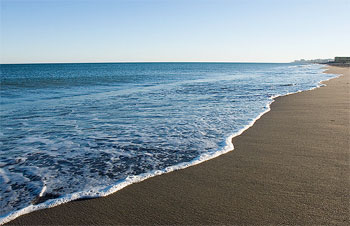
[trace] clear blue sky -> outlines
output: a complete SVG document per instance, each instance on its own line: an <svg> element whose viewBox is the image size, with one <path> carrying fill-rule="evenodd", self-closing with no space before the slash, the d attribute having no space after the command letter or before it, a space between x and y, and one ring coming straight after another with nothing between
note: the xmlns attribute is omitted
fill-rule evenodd
<svg viewBox="0 0 350 226"><path fill-rule="evenodd" d="M58 62L122 62L145 61L214 61L237 62L287 62L301 58L325 58L350 55L350 0L211 0L71 0L1 0L1 63Z"/></svg>

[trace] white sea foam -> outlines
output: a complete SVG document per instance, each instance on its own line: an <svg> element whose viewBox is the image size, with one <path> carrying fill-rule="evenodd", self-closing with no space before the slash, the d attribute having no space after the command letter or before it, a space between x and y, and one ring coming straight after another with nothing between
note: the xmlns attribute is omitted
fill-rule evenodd
<svg viewBox="0 0 350 226"><path fill-rule="evenodd" d="M47 189L47 187L48 186L44 185L39 195L39 197L43 197L43 196L45 193Z"/></svg>
<svg viewBox="0 0 350 226"><path fill-rule="evenodd" d="M129 176L124 180L120 181L113 185L100 189L96 191L91 190L91 191L76 192L71 194L67 194L60 197L56 199L51 199L39 204L34 205L32 204L26 207L16 211L10 212L9 214L0 217L0 225L4 224L20 216L34 211L53 207L62 204L75 200L85 198L94 198L103 197L111 194L122 189L127 186L147 179L155 176L163 174L193 166L203 162L214 158L226 153L234 150L234 146L232 142L232 138L241 135L244 131L253 126L255 122L263 116L263 115L271 110L270 106L274 102L277 97L284 96L301 92L315 89L325 85L324 82L337 77L339 77L342 75L331 75L334 76L324 80L318 82L317 86L304 90L299 90L295 92L291 92L284 95L275 95L269 98L271 99L266 106L266 110L262 111L258 116L251 120L249 122L246 126L237 132L232 134L226 138L226 145L220 150L216 152L212 153L206 153L202 154L193 160L189 162L185 162L172 166L167 167L162 170L156 170L138 175L134 176ZM41 197L46 191L47 187L45 183L39 195Z"/></svg>

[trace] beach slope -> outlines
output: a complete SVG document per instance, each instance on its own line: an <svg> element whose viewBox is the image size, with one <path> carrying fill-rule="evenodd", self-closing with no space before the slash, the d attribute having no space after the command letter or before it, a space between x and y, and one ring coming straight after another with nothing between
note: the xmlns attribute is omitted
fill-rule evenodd
<svg viewBox="0 0 350 226"><path fill-rule="evenodd" d="M104 198L76 201L56 207L31 213L20 217L8 223L25 225L38 224L44 225L55 224L74 225L85 224L198 224L272 224L329 225L333 224L342 225L349 225L349 183L350 173L349 168L350 88L350 68L329 67L327 73L340 73L345 75L325 82L326 86L313 90L277 98L271 106L272 110L264 115L250 128L241 135L233 139L235 150L219 157L192 167L155 177L133 185Z"/></svg>

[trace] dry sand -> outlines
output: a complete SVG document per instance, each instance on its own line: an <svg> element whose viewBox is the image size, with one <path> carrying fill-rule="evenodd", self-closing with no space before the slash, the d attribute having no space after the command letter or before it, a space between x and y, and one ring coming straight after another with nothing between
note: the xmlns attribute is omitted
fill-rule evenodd
<svg viewBox="0 0 350 226"><path fill-rule="evenodd" d="M272 109L241 135L233 139L234 151L198 165L182 170L155 177L128 187L114 194L104 198L72 202L53 208L35 212L22 216L9 223L12 224L121 224L249 224L271 224L328 225L332 224L349 225L349 184L350 174L349 170L350 86L350 68L331 67L327 72L334 73L344 73L344 76L326 82L327 86L314 90L277 98L272 105Z"/></svg>

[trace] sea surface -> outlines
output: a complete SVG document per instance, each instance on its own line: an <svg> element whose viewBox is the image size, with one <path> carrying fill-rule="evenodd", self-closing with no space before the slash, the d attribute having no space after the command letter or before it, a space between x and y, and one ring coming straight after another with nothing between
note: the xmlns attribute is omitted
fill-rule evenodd
<svg viewBox="0 0 350 226"><path fill-rule="evenodd" d="M0 110L0 223L36 209L45 208L79 198L105 196L127 185L155 175L196 164L233 149L229 139L251 125L263 113L268 111L273 97L310 89L319 86L319 82L336 76L322 73L322 65L310 65L248 63L91 63L87 64L53 64L1 65Z"/></svg>

